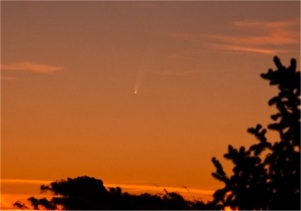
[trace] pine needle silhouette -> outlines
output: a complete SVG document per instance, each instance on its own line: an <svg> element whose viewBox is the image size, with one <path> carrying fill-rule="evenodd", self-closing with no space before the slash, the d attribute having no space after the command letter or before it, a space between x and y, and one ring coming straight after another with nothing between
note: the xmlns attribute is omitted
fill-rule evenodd
<svg viewBox="0 0 301 211"><path fill-rule="evenodd" d="M221 208L229 206L233 209L237 208L243 210L263 209L300 210L300 71L296 71L296 59L291 59L290 67L283 66L279 58L274 56L274 62L277 68L276 70L269 69L267 73L260 74L263 79L270 81L270 85L275 86L279 89L279 94L268 101L268 106L276 106L278 113L271 115L272 123L268 125L267 129L258 123L256 127L250 128L247 131L258 139L259 143L254 144L247 149L243 146L237 149L230 145L227 153L223 156L234 163L233 176L227 176L221 164L216 158L212 158L212 162L216 168L216 172L212 173L213 177L221 181L225 184L224 188L217 190L214 194L214 199L212 203L216 208ZM279 135L279 140L273 143L267 140L265 135L268 130L276 131Z"/></svg>

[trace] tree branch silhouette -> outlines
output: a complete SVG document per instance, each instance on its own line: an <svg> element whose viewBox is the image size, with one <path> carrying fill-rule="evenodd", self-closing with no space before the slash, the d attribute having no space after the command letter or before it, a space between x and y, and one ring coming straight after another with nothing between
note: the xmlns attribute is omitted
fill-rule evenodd
<svg viewBox="0 0 301 211"><path fill-rule="evenodd" d="M296 60L292 58L289 67L283 66L279 58L275 55L274 62L277 68L276 70L269 69L268 72L260 75L263 79L270 81L270 86L277 86L279 93L268 101L268 106L276 106L278 113L270 115L273 122L268 125L267 129L259 124L247 130L250 134L255 136L259 142L250 146L247 150L243 146L237 149L230 145L228 147L228 152L223 156L234 164L233 175L229 177L225 174L220 163L216 158L212 158L212 162L216 168L216 172L212 173L213 177L223 182L225 187L216 191L214 194L213 206L218 207L224 207L229 206L233 209L237 208L241 210L262 209L300 210L300 71L296 71ZM279 135L279 140L273 143L267 140L266 136L267 130L271 130L276 131Z"/></svg>

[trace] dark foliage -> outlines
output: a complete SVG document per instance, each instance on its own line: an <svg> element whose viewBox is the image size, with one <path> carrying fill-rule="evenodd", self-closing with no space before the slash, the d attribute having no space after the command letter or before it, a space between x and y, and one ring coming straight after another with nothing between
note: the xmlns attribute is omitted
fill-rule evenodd
<svg viewBox="0 0 301 211"><path fill-rule="evenodd" d="M216 172L211 175L225 184L224 188L217 190L214 194L214 200L212 204L216 207L222 207L229 206L232 208L238 208L242 210L263 209L300 210L300 71L296 71L296 60L292 59L289 67L284 67L278 57L274 57L274 62L277 68L276 70L269 69L267 73L261 74L262 79L270 81L270 85L276 85L279 90L278 95L270 99L268 103L271 106L276 106L278 113L271 115L272 123L265 129L259 123L256 127L246 130L258 139L259 143L254 144L247 149L243 146L237 149L230 145L227 153L223 156L234 163L233 176L228 177L224 171L222 166L216 158L211 159L216 168ZM279 135L279 140L273 143L267 140L266 135L267 129L276 131Z"/></svg>
<svg viewBox="0 0 301 211"><path fill-rule="evenodd" d="M43 198L39 199L32 197L28 198L32 208L35 209L48 209L52 210L57 209L60 207L67 210L130 210L144 210L148 209L169 210L177 210L200 209L207 209L207 205L205 203L198 201L190 202L192 201L186 201L182 196L177 193L166 191L165 195L161 197L161 196L144 193L140 195L133 195L126 192L124 194L120 187L105 189L101 180L86 176L74 178L69 178L66 180L52 182L49 186L43 185L40 188L42 192L46 191L50 191L54 196L50 199ZM28 209L28 206L17 201L14 206L20 209Z"/></svg>

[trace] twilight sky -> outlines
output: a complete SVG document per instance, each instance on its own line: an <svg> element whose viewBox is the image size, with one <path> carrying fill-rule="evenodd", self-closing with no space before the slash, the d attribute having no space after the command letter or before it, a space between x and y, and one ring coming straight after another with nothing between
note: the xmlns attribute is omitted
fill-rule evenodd
<svg viewBox="0 0 301 211"><path fill-rule="evenodd" d="M44 182L84 175L92 176L103 180L105 184L123 185L130 190L154 190L160 192L165 186L180 191L187 192L184 186L194 190L198 199L210 199L211 192L222 185L211 177L214 167L210 159L216 155L229 171L231 166L222 158L229 144L236 146L253 144L257 140L247 133L246 129L259 123L265 125L270 122L269 116L275 109L267 107L267 102L275 93L276 89L268 86L268 82L261 79L258 75L273 67L273 56L278 55L284 64L288 65L291 58L300 59L300 1L266 1L240 2L236 1L148 2L65 1L61 2L17 2L1 1L1 151L2 207L8 206L8 200L15 201L23 194L39 193L39 185Z"/></svg>

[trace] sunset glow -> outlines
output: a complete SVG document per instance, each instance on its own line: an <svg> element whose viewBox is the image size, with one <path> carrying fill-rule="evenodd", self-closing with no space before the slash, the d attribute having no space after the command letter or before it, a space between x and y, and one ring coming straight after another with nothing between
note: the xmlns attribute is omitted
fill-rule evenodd
<svg viewBox="0 0 301 211"><path fill-rule="evenodd" d="M210 159L215 156L222 160L229 144L234 146L249 145L257 140L247 132L247 128L254 126L259 122L266 126L270 121L270 114L276 110L266 104L275 92L258 76L273 66L273 56L278 55L285 64L295 57L299 68L300 48L300 1L294 1L152 1L148 2L140 1L111 2L105 1L1 1L1 200L1 208L10 210L13 202L40 194L39 185L70 177L86 175L101 179L106 187L119 186L132 193L152 192L160 194L164 190L179 192L190 199L211 200L213 192L222 185L210 175L215 169ZM226 171L231 172L232 165L225 162ZM275 141L276 136L272 133L267 136Z"/></svg>

